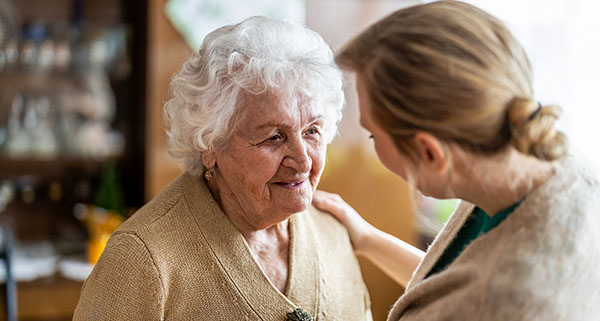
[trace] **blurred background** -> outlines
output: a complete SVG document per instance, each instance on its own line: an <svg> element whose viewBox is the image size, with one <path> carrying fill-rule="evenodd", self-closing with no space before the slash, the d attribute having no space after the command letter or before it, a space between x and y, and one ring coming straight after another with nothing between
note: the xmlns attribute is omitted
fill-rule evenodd
<svg viewBox="0 0 600 321"><path fill-rule="evenodd" d="M168 98L168 85L172 76L197 47L206 33L219 26L236 22L256 14L301 21L321 34L334 50L372 22L400 8L424 2L414 0L0 0L0 320L70 320L83 282L91 270L112 230L181 173L181 168L169 157L162 120L162 106ZM534 66L537 98L543 103L560 103L566 112L558 127L569 134L576 149L600 165L600 151L595 141L600 132L596 123L600 113L594 95L600 87L600 22L595 15L600 9L600 2L585 0L503 0L468 0L505 20L524 45ZM441 201L420 196L382 167L375 156L367 134L358 125L358 111L352 76L347 75L347 104L339 135L328 149L328 163L319 188L338 193L376 226L424 249L443 225L456 204L455 200ZM386 313L403 289L368 262L361 260L361 267L372 298L374 320L384 320Z"/></svg>

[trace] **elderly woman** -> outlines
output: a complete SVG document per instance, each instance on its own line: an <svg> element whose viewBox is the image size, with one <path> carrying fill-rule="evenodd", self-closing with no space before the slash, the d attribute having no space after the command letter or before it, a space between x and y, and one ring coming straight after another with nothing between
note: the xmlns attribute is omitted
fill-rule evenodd
<svg viewBox="0 0 600 321"><path fill-rule="evenodd" d="M425 255L407 244L374 228L339 198L331 194L315 194L315 201L320 207L331 211L348 226L355 249L381 267L399 282L407 285L407 291L397 302L388 316L388 321L507 320L537 321L600 320L597 307L600 300L600 223L598 212L600 205L600 178L591 165L575 154L569 154L566 136L554 128L560 110L558 106L540 104L534 97L530 63L522 47L500 20L471 5L456 1L440 1L400 10L377 22L346 45L336 58L340 66L356 73L361 123L372 135L376 151L383 165L425 194L438 198L458 198L463 200Z"/></svg>
<svg viewBox="0 0 600 321"><path fill-rule="evenodd" d="M369 297L345 229L333 217L309 208L325 163L326 145L334 136L344 102L341 73L334 63L332 52L319 35L298 24L277 21L262 17L252 17L238 24L222 27L207 35L199 52L189 59L171 83L172 97L165 106L165 117L168 124L171 154L184 164L185 172L156 197L124 223L111 237L104 252L85 284L75 314L74 320L314 320L371 320Z"/></svg>

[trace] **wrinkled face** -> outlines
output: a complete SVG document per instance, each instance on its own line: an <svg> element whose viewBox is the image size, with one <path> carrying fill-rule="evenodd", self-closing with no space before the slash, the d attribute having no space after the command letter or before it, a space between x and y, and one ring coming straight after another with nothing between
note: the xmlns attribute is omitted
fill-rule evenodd
<svg viewBox="0 0 600 321"><path fill-rule="evenodd" d="M226 146L216 153L216 163L219 175L215 181L218 187L222 205L225 210L243 216L247 223L258 229L269 227L286 219L293 214L306 210L312 201L312 197L320 178L325 162L326 144L322 135L325 118L315 105L305 103L289 106L276 95L265 94L252 99L240 112L240 120Z"/></svg>
<svg viewBox="0 0 600 321"><path fill-rule="evenodd" d="M374 120L371 112L372 108L367 91L363 83L361 73L356 73L356 88L359 101L360 119L361 126L371 133L377 155L384 166L391 171L405 180L407 180L407 173L404 163L405 159L399 151L393 141L392 137L383 130Z"/></svg>

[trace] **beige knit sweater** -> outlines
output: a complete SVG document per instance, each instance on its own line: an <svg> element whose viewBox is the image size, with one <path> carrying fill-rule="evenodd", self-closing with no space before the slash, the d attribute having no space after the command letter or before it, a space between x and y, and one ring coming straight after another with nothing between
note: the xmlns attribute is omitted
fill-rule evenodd
<svg viewBox="0 0 600 321"><path fill-rule="evenodd" d="M598 176L590 166L571 155L556 163L556 174L546 183L534 191L496 228L472 242L446 270L424 279L444 250L456 235L473 209L473 205L462 203L455 212L429 249L427 254L415 272L405 294L397 301L389 315L388 321L426 320L431 321L453 320L516 321L600 321L600 182Z"/></svg>
<svg viewBox="0 0 600 321"><path fill-rule="evenodd" d="M290 248L289 275L287 291L284 295L275 288L254 259L243 236L227 218L213 199L202 180L184 174L129 219L112 235L99 261L85 283L73 320L247 320L284 321L287 313L299 306L318 320L371 320L370 300L346 231L333 217L313 209L293 216L290 220Z"/></svg>

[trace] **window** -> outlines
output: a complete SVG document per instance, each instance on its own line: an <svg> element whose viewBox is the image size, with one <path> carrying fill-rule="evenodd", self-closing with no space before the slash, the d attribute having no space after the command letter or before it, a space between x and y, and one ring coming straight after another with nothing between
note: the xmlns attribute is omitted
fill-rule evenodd
<svg viewBox="0 0 600 321"><path fill-rule="evenodd" d="M588 156L596 165L600 167L600 148L597 140L600 136L600 102L600 19L596 16L600 9L600 2L587 0L505 0L501 1L491 0L470 0L466 1L487 11L503 20L523 45L533 65L535 98L545 104L558 103L562 107L564 112L557 126L569 136L572 148Z"/></svg>

